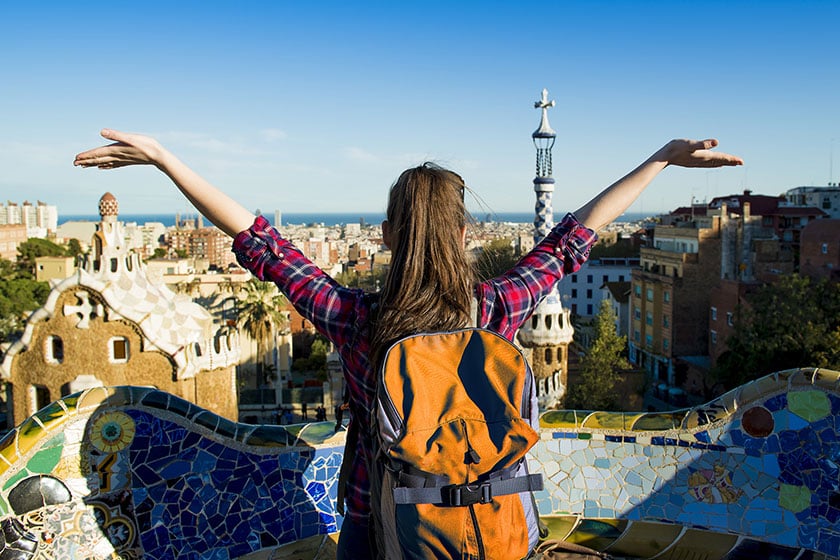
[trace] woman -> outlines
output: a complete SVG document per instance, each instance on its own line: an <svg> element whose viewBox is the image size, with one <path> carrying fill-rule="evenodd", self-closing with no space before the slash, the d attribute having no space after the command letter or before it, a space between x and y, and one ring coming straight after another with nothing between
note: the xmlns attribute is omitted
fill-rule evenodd
<svg viewBox="0 0 840 560"><path fill-rule="evenodd" d="M464 181L457 174L429 163L404 171L391 188L386 219L382 225L384 241L392 251L392 263L384 287L378 295L341 286L311 262L262 218L254 215L194 172L152 138L105 129L100 134L114 143L77 154L74 165L110 169L139 164L154 165L166 174L203 215L234 239L233 250L240 264L262 280L274 281L300 313L334 344L342 358L351 414L351 429L367 426L375 392L375 368L390 343L403 336L422 331L451 330L469 325L471 301L478 301L478 325L511 339L542 298L562 277L577 270L586 259L596 238L595 232L624 212L656 175L669 165L710 168L743 164L740 158L712 150L718 141L672 140L623 178L611 185L572 215L568 215L508 273L489 281L474 285L464 245L465 231ZM369 485L365 474L371 446L366 437L360 437L351 461L345 490L346 512L340 536L338 558L371 558L368 540L370 508Z"/></svg>

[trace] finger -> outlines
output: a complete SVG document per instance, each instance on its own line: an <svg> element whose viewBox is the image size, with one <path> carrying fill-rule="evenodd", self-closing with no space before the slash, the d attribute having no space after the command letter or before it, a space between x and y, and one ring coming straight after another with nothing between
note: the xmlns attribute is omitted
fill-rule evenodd
<svg viewBox="0 0 840 560"><path fill-rule="evenodd" d="M133 140L136 135L128 133L118 131L111 129L105 128L100 131L101 136L110 140L112 140L116 143L121 144L125 144L130 145L134 143Z"/></svg>
<svg viewBox="0 0 840 560"><path fill-rule="evenodd" d="M702 150L709 150L717 146L719 142L717 139L709 138L711 139L707 139L698 141L694 140L689 141L689 146L693 151Z"/></svg>

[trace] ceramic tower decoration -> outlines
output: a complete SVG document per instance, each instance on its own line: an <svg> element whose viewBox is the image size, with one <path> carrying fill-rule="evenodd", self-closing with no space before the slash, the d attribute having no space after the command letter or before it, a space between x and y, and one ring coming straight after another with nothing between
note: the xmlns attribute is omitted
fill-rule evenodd
<svg viewBox="0 0 840 560"><path fill-rule="evenodd" d="M538 398L541 409L555 408L560 404L566 391L567 381L568 348L572 341L574 331L570 319L570 312L563 307L559 294L556 287L539 305L529 320L519 329L518 340L529 356L537 383ZM534 240L537 244L554 226L552 199L555 181L552 175L552 149L557 135L548 122L548 109L556 104L553 100L549 101L547 89L543 89L541 99L534 103L534 107L541 110L540 127L531 135L536 149L536 175L533 182L536 199L534 225Z"/></svg>

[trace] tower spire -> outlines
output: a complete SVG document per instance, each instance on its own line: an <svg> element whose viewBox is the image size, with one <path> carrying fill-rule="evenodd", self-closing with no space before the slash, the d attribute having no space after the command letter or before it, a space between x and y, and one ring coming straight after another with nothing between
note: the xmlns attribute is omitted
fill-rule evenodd
<svg viewBox="0 0 840 560"><path fill-rule="evenodd" d="M534 240L535 244L544 238L554 225L552 202L555 181L552 175L552 155L551 151L555 142L556 134L549 124L548 115L548 109L555 106L554 100L548 101L548 89L543 89L541 99L533 103L534 107L542 111L540 127L532 133L532 138L536 151L536 175L533 181L536 198L534 225Z"/></svg>
<svg viewBox="0 0 840 560"><path fill-rule="evenodd" d="M568 350L574 334L570 311L564 309L556 286L540 302L529 320L519 329L517 337L526 353L535 375L539 405L541 409L554 408L562 402L568 380ZM553 100L549 101L547 89L543 89L541 99L534 103L534 107L542 111L539 128L531 135L536 149L536 176L533 181L536 198L534 225L534 243L539 243L554 227L552 200L555 180L552 176L552 149L557 135L548 122L548 109L556 105Z"/></svg>

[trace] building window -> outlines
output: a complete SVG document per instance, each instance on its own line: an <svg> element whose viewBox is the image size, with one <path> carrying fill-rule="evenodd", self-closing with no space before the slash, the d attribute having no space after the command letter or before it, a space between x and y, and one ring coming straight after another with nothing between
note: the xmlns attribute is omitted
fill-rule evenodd
<svg viewBox="0 0 840 560"><path fill-rule="evenodd" d="M647 301L653 301L654 292L653 288L647 288L646 293L646 297Z"/></svg>
<svg viewBox="0 0 840 560"><path fill-rule="evenodd" d="M545 317L545 328L549 331L552 327L552 315L548 314Z"/></svg>
<svg viewBox="0 0 840 560"><path fill-rule="evenodd" d="M653 314L651 311L647 311L646 314L646 324L650 326L654 325L653 324Z"/></svg>
<svg viewBox="0 0 840 560"><path fill-rule="evenodd" d="M664 338L662 342L663 352L667 353L669 350L669 340Z"/></svg>
<svg viewBox="0 0 840 560"><path fill-rule="evenodd" d="M668 315L664 315L663 318L663 328L668 329L670 326L670 322L669 317Z"/></svg>
<svg viewBox="0 0 840 560"><path fill-rule="evenodd" d="M618 281L620 282L624 282L625 280L625 276L623 275L619 275Z"/></svg>
<svg viewBox="0 0 840 560"><path fill-rule="evenodd" d="M593 305L591 304L587 304L587 315L592 315L593 313Z"/></svg>
<svg viewBox="0 0 840 560"><path fill-rule="evenodd" d="M821 252L823 255L828 254L828 243L822 243L821 246Z"/></svg>
<svg viewBox="0 0 840 560"><path fill-rule="evenodd" d="M727 325L729 326L733 326L734 324L733 314L732 312L728 312L726 313L726 317Z"/></svg>
<svg viewBox="0 0 840 560"><path fill-rule="evenodd" d="M716 345L717 343L717 332L713 330L710 332L710 336L712 345Z"/></svg>
<svg viewBox="0 0 840 560"><path fill-rule="evenodd" d="M571 297L573 298L577 298L578 295L576 287L571 290Z"/></svg>
<svg viewBox="0 0 840 560"><path fill-rule="evenodd" d="M63 341L59 336L51 335L45 339L45 356L47 363L56 364L62 363L64 359L64 350Z"/></svg>
<svg viewBox="0 0 840 560"><path fill-rule="evenodd" d="M593 279L593 275L589 274L591 275L587 275L587 282L588 284L592 284L594 280Z"/></svg>
<svg viewBox="0 0 840 560"><path fill-rule="evenodd" d="M126 363L129 358L129 340L123 337L114 337L109 340L109 358L112 363Z"/></svg>
<svg viewBox="0 0 840 560"><path fill-rule="evenodd" d="M634 319L639 320L641 320L641 311L639 307L635 306L634 307Z"/></svg>
<svg viewBox="0 0 840 560"><path fill-rule="evenodd" d="M646 347L648 348L652 348L653 346L653 339L652 335L648 334L645 338Z"/></svg>
<svg viewBox="0 0 840 560"><path fill-rule="evenodd" d="M670 291L667 291L667 290L663 292L663 300L665 303L669 303L670 301Z"/></svg>
<svg viewBox="0 0 840 560"><path fill-rule="evenodd" d="M635 294L637 297L641 297L641 285L637 284L635 286Z"/></svg>
<svg viewBox="0 0 840 560"><path fill-rule="evenodd" d="M576 274L575 274L571 276L571 283L575 284L578 282L578 278Z"/></svg>
<svg viewBox="0 0 840 560"><path fill-rule="evenodd" d="M603 275L602 278L602 283L606 283L610 281L609 280L608 275Z"/></svg>
<svg viewBox="0 0 840 560"><path fill-rule="evenodd" d="M50 393L47 387L40 385L30 385L30 408L31 406L30 414L33 414L50 404L52 401L50 397Z"/></svg>
<svg viewBox="0 0 840 560"><path fill-rule="evenodd" d="M552 349L550 348L546 348L545 351L545 363L547 364L551 364L553 356L552 355Z"/></svg>
<svg viewBox="0 0 840 560"><path fill-rule="evenodd" d="M593 293L592 289L587 289L586 292L586 298L588 299L592 299L593 295Z"/></svg>
<svg viewBox="0 0 840 560"><path fill-rule="evenodd" d="M639 330L635 330L634 333L634 340L638 343L640 340L640 332Z"/></svg>
<svg viewBox="0 0 840 560"><path fill-rule="evenodd" d="M715 307L711 307L711 319L712 321L716 321L717 319L717 308Z"/></svg>

